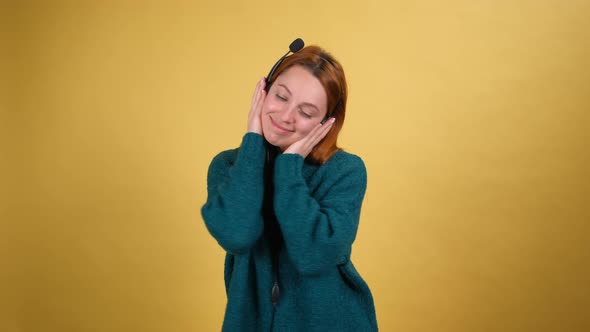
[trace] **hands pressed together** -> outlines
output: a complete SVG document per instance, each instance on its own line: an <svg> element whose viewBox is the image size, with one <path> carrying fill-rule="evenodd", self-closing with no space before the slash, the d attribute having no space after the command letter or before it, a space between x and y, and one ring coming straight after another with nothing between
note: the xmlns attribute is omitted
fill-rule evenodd
<svg viewBox="0 0 590 332"><path fill-rule="evenodd" d="M283 153L294 154L298 154L305 158L312 150L327 134L335 121L335 118L331 118L323 124L319 123L305 136L301 139L291 144ZM265 90L266 82L263 77L257 84L255 90L252 101L250 110L248 116L248 132L256 133L264 136L262 125L262 110L267 94Z"/></svg>

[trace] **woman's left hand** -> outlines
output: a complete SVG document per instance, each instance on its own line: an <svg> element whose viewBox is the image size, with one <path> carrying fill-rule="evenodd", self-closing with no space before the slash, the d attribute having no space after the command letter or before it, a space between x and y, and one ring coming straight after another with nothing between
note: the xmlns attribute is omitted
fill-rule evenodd
<svg viewBox="0 0 590 332"><path fill-rule="evenodd" d="M298 154L305 158L311 151L327 134L335 121L335 118L331 118L323 124L319 124L306 135L306 136L290 145L283 153Z"/></svg>

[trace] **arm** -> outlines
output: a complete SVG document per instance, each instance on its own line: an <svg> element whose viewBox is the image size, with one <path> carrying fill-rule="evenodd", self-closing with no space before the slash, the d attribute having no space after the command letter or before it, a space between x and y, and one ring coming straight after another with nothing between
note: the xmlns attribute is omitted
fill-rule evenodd
<svg viewBox="0 0 590 332"><path fill-rule="evenodd" d="M363 161L354 155L342 161L328 166L329 162L321 167L329 167L324 174L322 189L315 192L317 199L312 195L302 174L304 158L297 154L284 154L277 157L275 168L275 191L274 204L276 215L282 231L288 255L301 274L317 274L328 268L335 266L341 261L343 256L347 255L356 236L359 221L361 205L366 189L366 171Z"/></svg>
<svg viewBox="0 0 590 332"><path fill-rule="evenodd" d="M226 251L236 254L246 253L255 243L262 234L264 223L261 215L264 189L263 178L265 152L263 138L260 134L246 133L234 162L227 153L221 153L214 158L209 168L207 180L207 200L201 210L202 216L210 233Z"/></svg>
<svg viewBox="0 0 590 332"><path fill-rule="evenodd" d="M235 254L242 254L247 252L256 242L262 233L264 225L262 214L262 208L264 192L264 176L265 148L260 118L263 104L266 96L264 77L257 83L248 116L248 133L243 137L242 144L235 159L231 152L223 152L214 158L209 168L207 180L208 199L201 211L205 223L210 233L226 251Z"/></svg>

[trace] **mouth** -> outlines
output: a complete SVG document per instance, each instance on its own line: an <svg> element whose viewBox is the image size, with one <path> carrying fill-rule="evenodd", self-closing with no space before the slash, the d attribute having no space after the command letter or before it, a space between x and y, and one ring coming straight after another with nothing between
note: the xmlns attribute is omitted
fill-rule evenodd
<svg viewBox="0 0 590 332"><path fill-rule="evenodd" d="M295 132L295 130L291 130L283 127L281 126L277 123L274 120L270 115L269 117L271 122L274 127L281 132L288 133Z"/></svg>

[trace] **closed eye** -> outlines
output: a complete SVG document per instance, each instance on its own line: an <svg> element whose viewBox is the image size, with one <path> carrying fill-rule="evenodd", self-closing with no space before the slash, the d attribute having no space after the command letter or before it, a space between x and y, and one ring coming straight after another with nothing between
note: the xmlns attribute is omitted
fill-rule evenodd
<svg viewBox="0 0 590 332"><path fill-rule="evenodd" d="M305 117L309 119L312 117L311 115L302 110L298 111Z"/></svg>
<svg viewBox="0 0 590 332"><path fill-rule="evenodd" d="M281 95L277 94L275 96L279 99L283 101L287 101L287 98Z"/></svg>

